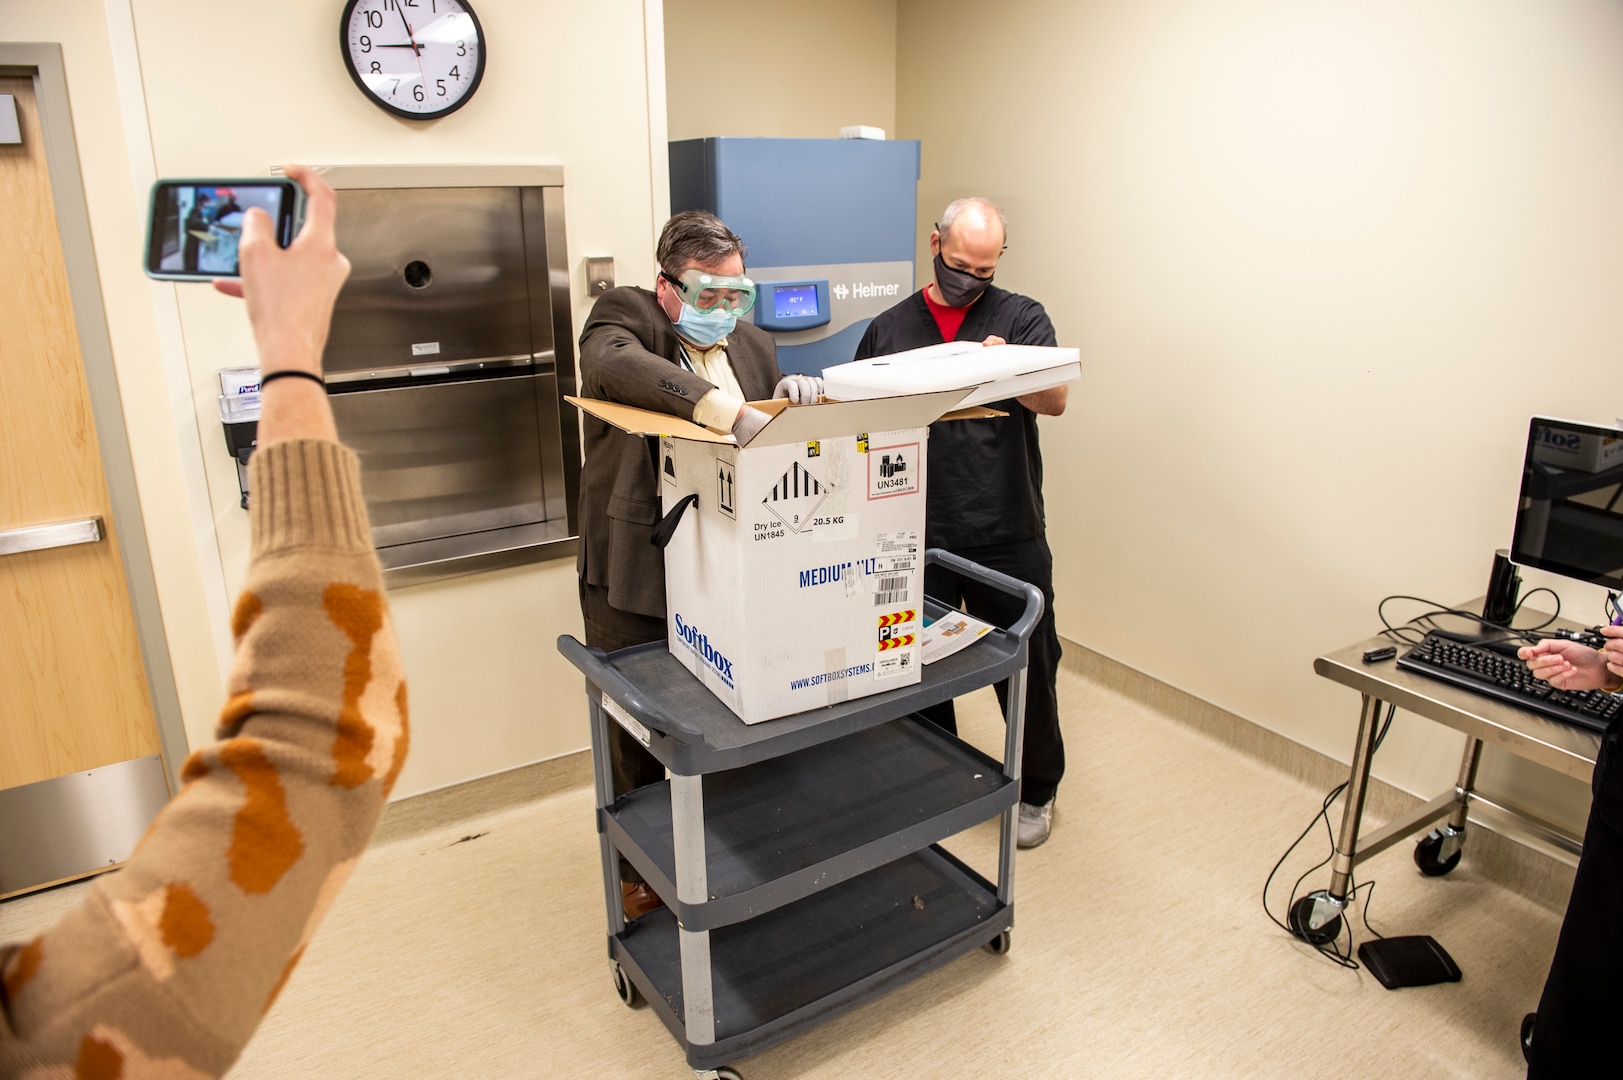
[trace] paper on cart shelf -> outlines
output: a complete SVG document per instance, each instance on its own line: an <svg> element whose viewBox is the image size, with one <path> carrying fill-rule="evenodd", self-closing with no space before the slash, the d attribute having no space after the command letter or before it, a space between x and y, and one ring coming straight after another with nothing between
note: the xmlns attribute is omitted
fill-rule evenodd
<svg viewBox="0 0 1623 1080"><path fill-rule="evenodd" d="M962 650L989 632L992 626L960 611L952 610L926 625L920 637L921 663L927 665Z"/></svg>
<svg viewBox="0 0 1623 1080"><path fill-rule="evenodd" d="M973 389L960 405L964 407L999 401L1062 385L1080 378L1079 351L1073 348L1014 345L984 346L976 342L950 342L825 368L823 375L827 397L847 401L956 389Z"/></svg>

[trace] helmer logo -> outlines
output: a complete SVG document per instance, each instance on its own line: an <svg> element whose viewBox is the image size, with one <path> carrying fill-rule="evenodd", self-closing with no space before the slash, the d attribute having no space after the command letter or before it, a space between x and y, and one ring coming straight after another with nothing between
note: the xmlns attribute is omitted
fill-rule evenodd
<svg viewBox="0 0 1623 1080"><path fill-rule="evenodd" d="M674 616L678 636L687 646L721 677L730 689L733 685L733 661L711 645L708 638L694 626L684 621L683 616L679 613Z"/></svg>

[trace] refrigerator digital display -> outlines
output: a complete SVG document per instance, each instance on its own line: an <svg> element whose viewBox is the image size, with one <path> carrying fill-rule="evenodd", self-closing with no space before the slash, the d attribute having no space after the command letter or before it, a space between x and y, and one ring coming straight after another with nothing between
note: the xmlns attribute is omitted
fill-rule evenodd
<svg viewBox="0 0 1623 1080"><path fill-rule="evenodd" d="M814 284L774 287L774 314L776 318L806 317L816 316L820 314L818 302L817 289Z"/></svg>

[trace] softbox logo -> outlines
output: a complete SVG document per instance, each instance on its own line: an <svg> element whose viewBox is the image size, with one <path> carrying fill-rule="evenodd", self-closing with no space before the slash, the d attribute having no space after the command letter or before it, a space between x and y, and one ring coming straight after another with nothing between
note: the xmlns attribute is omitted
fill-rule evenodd
<svg viewBox="0 0 1623 1080"><path fill-rule="evenodd" d="M716 672L730 689L734 686L733 661L711 645L708 637L691 624L685 621L679 612L675 617L675 625L678 637L707 666Z"/></svg>

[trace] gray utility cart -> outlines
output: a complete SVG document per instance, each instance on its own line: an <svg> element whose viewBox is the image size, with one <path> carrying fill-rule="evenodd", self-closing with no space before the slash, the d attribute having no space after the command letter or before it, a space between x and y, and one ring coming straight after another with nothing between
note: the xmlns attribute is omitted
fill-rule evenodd
<svg viewBox="0 0 1623 1080"><path fill-rule="evenodd" d="M728 1063L773 1045L978 947L1005 953L1013 920L1012 891L1028 639L1043 609L1039 589L933 548L925 561L1026 600L1016 623L924 668L921 684L747 726L657 642L606 655L564 635L558 649L587 676L610 962L616 990L629 1006L646 999L683 1047L697 1077L738 1077ZM1005 760L998 762L914 714L919 710L1007 678ZM613 800L606 749L610 719L638 735L672 777ZM1002 814L998 880L995 886L938 846L936 842ZM668 904L628 924L623 917L616 858L623 854ZM926 598L925 614L939 616L946 608Z"/></svg>

